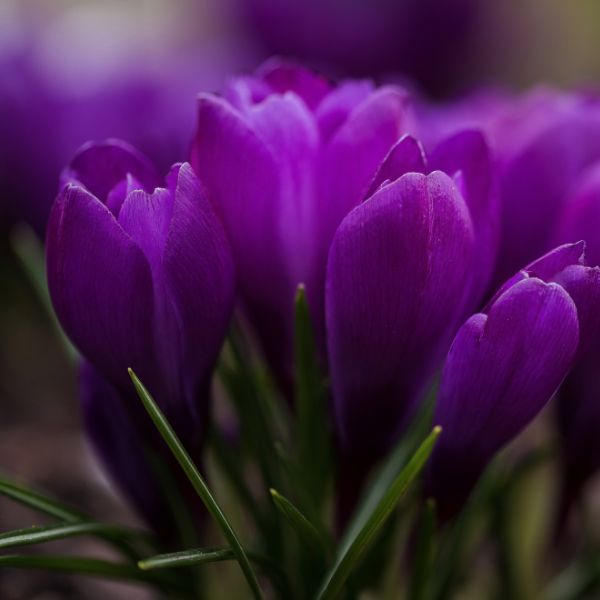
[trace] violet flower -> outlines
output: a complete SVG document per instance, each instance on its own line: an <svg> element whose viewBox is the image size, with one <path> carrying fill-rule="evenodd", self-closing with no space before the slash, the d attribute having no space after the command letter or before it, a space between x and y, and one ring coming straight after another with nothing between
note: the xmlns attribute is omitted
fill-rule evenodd
<svg viewBox="0 0 600 600"><path fill-rule="evenodd" d="M255 77L237 78L223 96L200 95L197 130L191 161L206 187L208 195L223 219L234 250L242 300L268 359L286 389L292 378L293 299L297 285L304 282L323 357L325 353L324 294L326 264L332 237L343 218L388 179L395 179L407 171L428 172L432 169L443 169L452 176L461 171L456 184L463 189L477 222L477 240L481 242L479 287L483 285L495 256L497 232L495 185L492 160L480 134L468 131L445 142L431 154L429 166L418 143L413 138L400 139L413 126L406 93L397 87L374 88L369 81L346 81L335 87L314 73L289 64L273 62L264 66Z"/></svg>
<svg viewBox="0 0 600 600"><path fill-rule="evenodd" d="M198 103L198 127L193 147L191 162L206 188L208 196L222 217L235 255L242 301L268 358L282 382L291 380L293 315L293 300L297 285L304 282L319 338L323 339L323 293L325 264L330 241L336 227L347 212L361 202L379 166L392 146L410 126L406 92L396 87L375 88L370 81L347 81L336 87L314 73L292 65L271 62L260 69L256 76L235 79L221 98L211 94L201 94Z"/></svg>
<svg viewBox="0 0 600 600"><path fill-rule="evenodd" d="M127 373L127 367L132 367L152 393L179 434L194 448L198 448L206 424L211 373L229 324L234 298L234 270L229 246L222 227L205 197L190 165L175 165L167 176L165 187L154 187L158 181L149 161L122 142L108 141L103 144L86 144L63 174L63 186L52 209L47 236L47 264L49 289L57 315L67 334L85 357L122 399L131 415L139 405ZM100 445L111 446L111 437L91 436ZM122 467L116 457L112 466L117 472ZM105 401L100 394L89 394L89 398ZM104 409L88 407L87 412L93 413ZM101 455L115 450L100 447Z"/></svg>
<svg viewBox="0 0 600 600"><path fill-rule="evenodd" d="M558 397L558 423L563 437L564 487L563 510L567 511L573 499L577 497L588 480L600 467L600 381L599 377L600 355L600 341L597 336L588 336L588 342L579 357L576 365L565 381ZM559 241L570 239L586 239L586 257L591 264L600 265L600 163L596 163L585 172L570 196L558 226L556 236Z"/></svg>
<svg viewBox="0 0 600 600"><path fill-rule="evenodd" d="M459 511L486 465L497 452L524 429L552 397L573 364L587 337L597 330L600 305L600 268L584 266L584 244L580 242L559 247L523 269L502 286L483 312L473 315L459 330L453 342L444 367L434 420L444 430L428 466L426 492L437 499L440 513L446 519Z"/></svg>
<svg viewBox="0 0 600 600"><path fill-rule="evenodd" d="M553 237L572 188L583 171L593 162L600 159L600 102L597 97L581 93L564 93L553 89L540 88L517 97L488 91L473 96L460 103L424 112L420 119L422 135L431 144L453 131L468 127L478 126L486 132L498 161L501 201L501 238L493 290L519 268L552 248L555 242Z"/></svg>

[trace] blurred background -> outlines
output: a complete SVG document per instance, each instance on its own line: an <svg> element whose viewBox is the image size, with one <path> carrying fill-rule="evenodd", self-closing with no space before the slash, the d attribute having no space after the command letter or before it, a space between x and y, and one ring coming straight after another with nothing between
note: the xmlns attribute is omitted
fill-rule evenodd
<svg viewBox="0 0 600 600"><path fill-rule="evenodd" d="M205 90L218 90L229 75L252 69L273 54L295 57L334 77L363 76L404 81L433 99L449 99L482 86L523 89L541 82L561 86L595 86L600 80L600 2L593 0L317 0L0 0L0 469L102 518L131 522L134 518L110 491L80 434L74 368L61 344L39 290L39 266L47 214L57 188L58 174L79 146L89 139L124 138L152 157L164 172L171 163L185 159L194 123L195 93ZM0 577L1 598L145 598L144 592L126 586L2 570ZM0 530L40 523L40 518L0 499ZM89 542L64 542L69 552L88 552Z"/></svg>

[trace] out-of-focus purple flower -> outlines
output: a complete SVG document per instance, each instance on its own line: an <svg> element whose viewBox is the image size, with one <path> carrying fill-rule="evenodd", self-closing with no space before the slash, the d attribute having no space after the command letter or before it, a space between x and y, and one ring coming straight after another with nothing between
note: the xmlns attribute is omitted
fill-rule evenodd
<svg viewBox="0 0 600 600"><path fill-rule="evenodd" d="M293 298L298 283L305 283L319 338L323 339L323 294L325 265L330 241L337 226L347 212L362 201L380 165L391 148L410 126L406 92L396 87L375 88L370 81L346 81L335 87L319 76L296 66L272 62L261 68L256 76L235 79L222 96L200 95L198 107L198 127L192 151L192 163L206 188L208 196L222 217L234 250L242 299L267 355L281 379L290 379L291 371Z"/></svg>
<svg viewBox="0 0 600 600"><path fill-rule="evenodd" d="M440 512L444 518L452 516L461 508L481 473L494 454L525 428L550 399L573 364L579 349L583 350L589 335L597 332L600 303L600 268L584 266L584 244L580 242L559 247L522 270L503 285L482 313L475 314L461 327L454 340L444 367L434 421L442 427L443 434L429 464L426 491L437 499Z"/></svg>
<svg viewBox="0 0 600 600"><path fill-rule="evenodd" d="M457 85L476 32L482 3L473 0L237 0L268 53L293 56L339 73L363 76L399 71L413 77L430 90L444 91Z"/></svg>
<svg viewBox="0 0 600 600"><path fill-rule="evenodd" d="M176 37L170 29L178 27L178 9L169 4L169 19L157 19L143 27L143 17L122 5L115 6L94 2L63 9L30 10L12 20L9 8L7 24L0 24L0 181L0 232L24 219L42 236L56 191L56 182L61 169L86 140L113 137L126 139L147 154L165 172L172 163L185 159L194 122L194 99L198 89L219 86L230 69L240 67L235 44L217 47L216 42L185 43L191 31L178 31ZM15 3L15 15L23 3Z"/></svg>
<svg viewBox="0 0 600 600"><path fill-rule="evenodd" d="M490 92L474 96L455 106L438 108L422 119L423 137L434 143L436 137L464 127L478 125L486 131L498 160L502 211L500 248L494 283L498 285L523 265L549 250L554 242L554 234L571 190L583 170L600 157L600 101L591 94L563 93L543 87L517 98Z"/></svg>
<svg viewBox="0 0 600 600"><path fill-rule="evenodd" d="M568 509L570 503L579 493L586 482L600 467L600 342L597 336L593 336L579 358L575 367L565 380L558 398L558 414L559 426L563 435L564 477L564 509ZM559 224L556 236L559 242L568 239L586 239L586 257L591 264L600 265L600 163L596 163L581 176L579 184L572 191Z"/></svg>
<svg viewBox="0 0 600 600"><path fill-rule="evenodd" d="M192 445L199 443L206 423L211 372L229 323L234 301L234 271L232 258L223 228L201 190L200 185L189 164L175 165L167 176L165 187L154 187L158 180L147 159L122 142L110 141L85 146L63 173L63 186L52 209L47 236L47 263L49 288L57 315L66 332L85 357L127 402L133 394L126 368L132 367L153 394L180 435ZM102 401L99 394L88 397Z"/></svg>

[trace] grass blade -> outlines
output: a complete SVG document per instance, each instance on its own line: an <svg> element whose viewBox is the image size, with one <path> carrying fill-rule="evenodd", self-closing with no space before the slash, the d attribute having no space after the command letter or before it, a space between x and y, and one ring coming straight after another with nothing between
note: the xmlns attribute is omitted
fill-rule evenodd
<svg viewBox="0 0 600 600"><path fill-rule="evenodd" d="M13 483L0 476L0 494L1 494L21 504L45 514L69 523L74 523L86 520L91 520L86 515L71 508L59 502L19 485Z"/></svg>
<svg viewBox="0 0 600 600"><path fill-rule="evenodd" d="M145 571L172 568L196 566L210 563L237 560L233 551L228 548L218 548L210 549L200 548L156 555L145 559L138 562L139 568ZM291 594L286 574L281 570L279 566L264 556L247 551L247 556L271 579L273 584L280 592L282 598L290 598Z"/></svg>
<svg viewBox="0 0 600 600"><path fill-rule="evenodd" d="M205 482L198 469L154 400L133 371L129 368L129 373L138 394L143 404L160 433L209 512L219 527L230 546L247 580L253 595L257 600L262 600L263 596L256 576L247 556L237 536Z"/></svg>
<svg viewBox="0 0 600 600"><path fill-rule="evenodd" d="M13 568L42 570L60 572L78 575L90 576L148 584L167 590L186 593L187 589L177 583L177 579L168 580L155 574L142 571L133 566L94 558L74 556L50 555L5 555L0 557L0 568L12 567Z"/></svg>
<svg viewBox="0 0 600 600"><path fill-rule="evenodd" d="M297 290L295 301L294 345L295 365L295 405L297 418L296 422L297 462L302 482L312 505L304 508L310 516L318 515L324 503L331 471L331 458L330 433L328 429L329 416L323 376L319 367L317 348L314 337L312 324L304 286L300 285Z"/></svg>
<svg viewBox="0 0 600 600"><path fill-rule="evenodd" d="M87 535L97 535L102 534L106 536L113 537L122 535L127 536L129 532L118 527L96 522L82 522L80 523L66 524L62 523L44 526L23 529L11 531L0 534L0 548L6 548L15 546L28 545L53 541L76 536Z"/></svg>
<svg viewBox="0 0 600 600"><path fill-rule="evenodd" d="M409 462L396 478L379 503L371 513L365 524L353 539L349 540L346 546L342 548L335 563L326 576L318 596L318 600L330 600L338 597L346 581L396 507L400 499L416 476L420 473L431 453L441 431L441 427L435 427L431 433L420 446Z"/></svg>
<svg viewBox="0 0 600 600"><path fill-rule="evenodd" d="M435 516L435 500L429 499L426 503L420 520L419 529L419 536L416 549L411 581L409 598L412 600L424 600L429 597L429 585L431 581L431 573L433 568L434 556L434 543L436 519Z"/></svg>
<svg viewBox="0 0 600 600"><path fill-rule="evenodd" d="M319 557L323 557L327 555L329 549L329 545L327 540L320 530L308 520L294 504L274 489L270 489L270 493L275 505L296 532L301 540Z"/></svg>
<svg viewBox="0 0 600 600"><path fill-rule="evenodd" d="M236 556L230 548L223 548L221 549L194 549L162 554L150 557L142 560L138 562L138 567L145 571L157 569L174 568L199 565L207 563L236 560Z"/></svg>

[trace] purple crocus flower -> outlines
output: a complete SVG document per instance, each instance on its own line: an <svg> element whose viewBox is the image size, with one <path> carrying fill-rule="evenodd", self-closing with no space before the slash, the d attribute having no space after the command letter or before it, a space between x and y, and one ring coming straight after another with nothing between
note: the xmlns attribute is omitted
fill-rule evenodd
<svg viewBox="0 0 600 600"><path fill-rule="evenodd" d="M563 510L567 511L573 499L578 496L589 477L600 468L600 385L599 376L600 354L600 341L597 336L589 336L587 347L581 352L576 365L565 381L558 397L558 419L563 438L564 480L564 503ZM586 257L591 264L600 265L600 162L590 167L582 176L579 183L572 191L559 224L556 236L559 241L570 239L586 239Z"/></svg>
<svg viewBox="0 0 600 600"><path fill-rule="evenodd" d="M600 158L600 100L590 94L561 92L552 89L541 88L516 97L490 91L473 96L456 105L431 110L420 120L424 138L435 143L436 137L467 126L479 126L486 131L498 160L501 201L501 237L497 268L493 281L495 288L521 267L552 248L554 241L553 236L573 186L583 171L593 162Z"/></svg>
<svg viewBox="0 0 600 600"><path fill-rule="evenodd" d="M265 352L280 380L289 382L291 375L293 297L298 283L305 283L319 338L323 340L323 296L325 264L330 241L337 226L347 212L362 201L378 168L392 146L410 126L406 92L396 87L375 88L370 81L348 81L335 86L316 74L293 65L271 62L260 69L256 76L235 79L222 97L203 93L198 100L198 128L193 147L191 162L206 188L208 196L222 217L234 251L242 299L250 319L258 333Z"/></svg>
<svg viewBox="0 0 600 600"><path fill-rule="evenodd" d="M230 250L222 226L202 192L199 182L188 164L175 165L166 178L165 187L155 187L158 180L148 160L122 142L108 141L103 144L86 144L63 174L63 186L52 209L47 235L47 264L50 293L58 317L67 334L94 368L127 404L138 406L126 369L131 366L153 394L180 435L194 448L198 447L206 422L211 372L228 326L234 299L234 270ZM110 437L92 436L100 444L111 445ZM101 394L90 393L87 397L103 401ZM100 447L101 455L115 450ZM87 406L87 413L103 410Z"/></svg>
<svg viewBox="0 0 600 600"><path fill-rule="evenodd" d="M304 283L324 358L324 293L326 264L332 237L343 218L388 179L395 179L409 171L425 173L437 168L457 177L457 184L463 191L477 226L477 239L481 244L478 286L483 286L495 256L497 233L495 182L491 158L482 135L474 131L463 132L442 143L427 160L418 142L403 135L413 126L406 93L397 87L374 88L369 81L346 81L335 87L318 75L290 64L270 62L254 77L236 79L222 98L207 94L200 97L198 130L193 147L192 162L225 223L234 250L243 302L270 362L283 384L291 382L293 297L298 283Z"/></svg>
<svg viewBox="0 0 600 600"><path fill-rule="evenodd" d="M551 398L575 361L577 353L584 347L588 336L597 330L600 305L600 267L587 267L584 262L584 243L580 242L559 247L523 269L502 286L483 312L473 315L458 331L445 363L434 420L444 430L428 467L426 492L437 499L441 516L446 519L459 511L481 473L494 454L525 428Z"/></svg>
<svg viewBox="0 0 600 600"><path fill-rule="evenodd" d="M327 272L326 307L327 340L335 420L341 452L341 464L339 486L341 519L349 511L371 466L389 450L411 418L459 323L478 303L494 264L497 235L497 196L495 192L493 164L481 133L466 130L445 141L427 158L414 138L406 136L393 147L374 180L368 198L345 217L334 236L330 251Z"/></svg>

